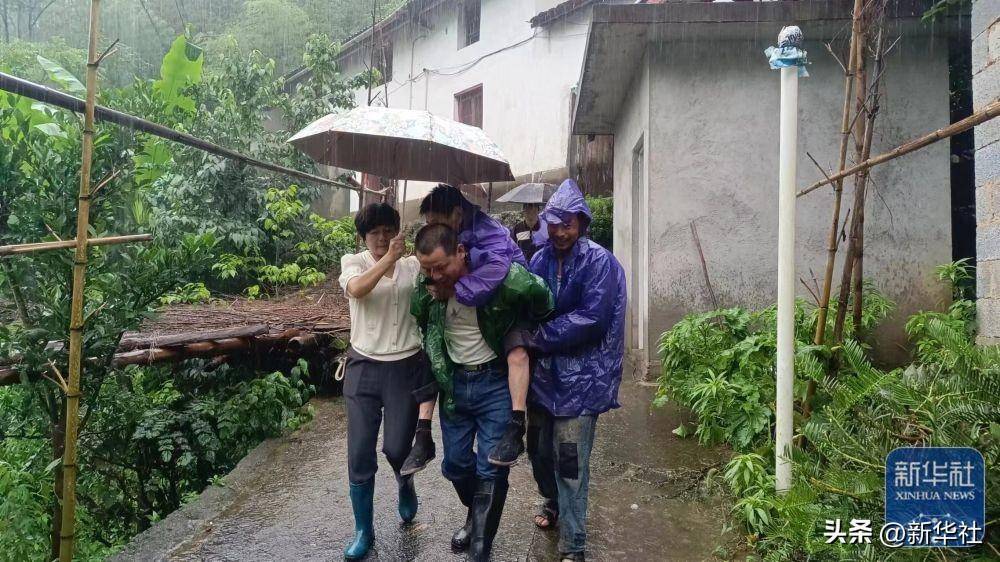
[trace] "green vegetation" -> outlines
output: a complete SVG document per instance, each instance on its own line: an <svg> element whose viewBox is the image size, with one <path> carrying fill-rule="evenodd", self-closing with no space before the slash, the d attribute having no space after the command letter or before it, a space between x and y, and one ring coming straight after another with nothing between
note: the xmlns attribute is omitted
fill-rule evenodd
<svg viewBox="0 0 1000 562"><path fill-rule="evenodd" d="M320 282L356 240L351 220L328 220L309 211L318 187L285 183L282 178L116 126L99 124L95 144L91 237L150 231L152 243L91 248L86 293L85 371L81 412L78 558L98 561L211 484L263 439L299 425L311 415L305 402L314 394L304 362L272 372L245 365L213 367L194 360L174 367L116 369L110 362L121 337L163 304L205 301L215 292L261 295L286 285L305 286ZM66 373L71 251L54 251L5 259L0 266L0 300L4 322L0 327L0 360L9 363L17 356L21 384L0 388L0 551L7 560L51 560L51 540L59 520L58 487L63 446L64 397L55 380ZM304 40L302 60L314 78L288 93L272 61L231 41L223 52L207 53L181 34L172 42L153 79L135 79L124 87L103 89L100 103L159 122L259 158L315 172L310 162L285 143L288 133L264 129L269 112L279 111L290 128L299 127L335 108L350 106L353 83L342 82L334 63L335 47L321 35ZM69 239L74 236L83 121L76 115L5 93L0 94L0 244ZM73 71L82 69L80 53L55 42L38 46L26 43L0 44L0 70L46 82L77 95L83 87Z"/></svg>
<svg viewBox="0 0 1000 562"><path fill-rule="evenodd" d="M589 228L589 235L591 239L609 250L613 248L613 197L597 197L587 196L586 201L592 212L593 218Z"/></svg>
<svg viewBox="0 0 1000 562"><path fill-rule="evenodd" d="M963 261L938 268L939 278L952 283L957 298L946 312L924 312L913 316L905 326L916 353L912 364L891 370L876 369L867 355L867 346L856 338L854 327L849 325L844 346L811 345L817 311L800 301L796 316L796 397L800 404L809 380L818 382L814 413L805 424L797 414L795 431L807 440L794 454L794 487L785 495L774 494L773 468L774 446L772 438L775 394L775 307L755 313L736 308L688 316L660 338L663 367L658 400L672 400L690 407L699 416L693 435L703 444L727 443L737 453L722 473L733 500L733 514L753 548L767 560L848 560L927 559L926 549L894 551L875 545L826 544L822 533L826 519L872 518L875 530L881 528L884 505L884 458L893 448L918 445L974 447L983 453L987 464L987 521L997 522L1000 505L1000 348L974 346L975 303L965 299L971 273ZM869 333L889 312L893 305L871 288L865 295L862 333ZM950 558L989 558L989 551L980 548L947 553ZM827 377L827 364L836 363L835 375ZM689 428L683 427L674 432L684 437Z"/></svg>
<svg viewBox="0 0 1000 562"><path fill-rule="evenodd" d="M284 74L302 66L306 38L314 34L324 34L339 43L371 24L373 0L103 0L102 5L103 36L120 39L120 51L106 62L106 77L116 84L127 86L135 75L147 78L155 76L162 56L177 35L187 35L193 43L210 52L218 52L236 39L242 54L247 55L256 50L275 62L277 73ZM0 0L0 50L6 44L41 43L64 44L80 49L86 49L89 2L72 0ZM403 0L378 0L378 18L384 17L403 4ZM63 64L67 68L82 68L82 57L79 65ZM207 62L212 70L219 61L212 59Z"/></svg>

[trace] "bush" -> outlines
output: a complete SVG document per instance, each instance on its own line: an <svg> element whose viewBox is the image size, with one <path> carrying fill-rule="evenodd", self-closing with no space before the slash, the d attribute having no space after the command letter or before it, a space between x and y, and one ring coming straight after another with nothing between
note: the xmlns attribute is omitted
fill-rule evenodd
<svg viewBox="0 0 1000 562"><path fill-rule="evenodd" d="M99 559L201 490L215 476L227 471L260 440L301 423L312 389L303 382L304 364L282 374L224 367L207 374L202 363L152 369L116 369L111 360L124 332L133 330L161 304L204 301L215 290L265 292L283 284L317 284L354 242L351 220L330 221L307 212L317 188L287 184L270 174L109 124L97 124L92 175L97 187L91 198L91 236L152 232L151 243L93 247L89 252L84 312L86 328L82 354L87 360L80 407L79 554L82 559ZM0 302L17 304L0 325L0 360L17 364L23 383L0 389L0 551L17 559L48 559L51 527L60 507L51 483L60 481L65 397L55 374L68 374L67 331L70 315L71 251L37 253L5 260L0 271ZM285 143L285 133L264 130L265 113L278 108L293 127L348 103L352 85L340 80L333 63L335 50L325 39L313 37L306 43L307 62L314 79L288 95L270 63L257 54L222 56L219 74L202 77L204 54L183 36L177 38L162 62L159 80L137 79L125 89L103 89L101 103L192 133L260 159L314 171L308 159ZM77 115L0 92L0 244L71 239L75 233L82 122ZM57 63L78 55L72 51L40 60L17 46L0 49L0 67L28 76L42 73L64 91L79 93L81 82ZM22 71L17 65L32 65L34 74Z"/></svg>
<svg viewBox="0 0 1000 562"><path fill-rule="evenodd" d="M588 197L586 199L587 203L591 210L593 217L589 230L589 237L594 241L609 250L613 250L613 198L609 197Z"/></svg>
<svg viewBox="0 0 1000 562"><path fill-rule="evenodd" d="M809 380L817 383L813 414L806 424L796 416L796 433L805 437L807 447L793 450L794 480L792 489L780 496L773 493L773 427L775 340L774 306L758 313L732 309L688 316L660 338L663 369L657 401L674 400L691 408L699 416L694 434L705 444L727 443L738 452L726 468L723 475L734 498L733 515L746 529L752 546L768 560L808 560L884 559L894 552L876 543L864 546L825 543L822 533L826 519L872 518L875 530L881 528L884 503L884 459L892 449L911 445L974 447L984 454L987 466L987 521L996 520L1000 507L1000 347L977 347L974 342L975 303L958 299L946 313L927 312L913 315L906 327L915 351L914 364L885 372L872 365L864 345L850 338L841 346L811 344L816 311L800 301L796 313L796 383L793 395L801 401ZM891 309L891 303L870 289L865 296L863 328L870 331ZM947 553L952 558L974 558L988 552L983 547ZM967 280L969 272L941 268L942 279ZM831 365L835 366L832 377L826 374Z"/></svg>

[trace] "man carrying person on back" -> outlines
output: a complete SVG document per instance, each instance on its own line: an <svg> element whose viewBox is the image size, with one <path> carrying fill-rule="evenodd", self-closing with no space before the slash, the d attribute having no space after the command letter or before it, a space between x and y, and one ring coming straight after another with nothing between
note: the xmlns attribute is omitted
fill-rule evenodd
<svg viewBox="0 0 1000 562"><path fill-rule="evenodd" d="M552 297L543 280L516 263L510 266L489 300L475 307L463 304L457 299L458 283L469 275L469 254L455 231L446 224L424 226L416 235L415 248L424 276L412 298L411 311L423 333L423 345L440 392L441 425L444 444L443 475L452 482L461 501L469 509L465 525L452 537L452 546L457 550L469 549L471 560L488 561L507 494L509 468L491 463L489 458L511 421L511 392L508 384L505 339L513 326L539 321L550 313L553 306Z"/></svg>
<svg viewBox="0 0 1000 562"><path fill-rule="evenodd" d="M466 252L467 270L454 284L454 298L460 305L476 308L488 303L505 280L512 264L516 263L526 268L527 264L520 249L511 237L508 229L467 200L456 187L440 183L421 203L420 212L429 225L444 224L452 229ZM499 443L493 448L489 461L499 466L512 467L524 451L524 436L526 428L526 401L530 382L529 359L525 348L518 346L506 350L502 358L506 361L511 402L510 420ZM421 408L412 449L401 470L403 476L422 470L434 456L434 445L431 435L431 409Z"/></svg>
<svg viewBox="0 0 1000 562"><path fill-rule="evenodd" d="M539 489L546 502L534 523L542 528L551 528L559 520L560 537L559 546L563 562L584 561L589 480L589 463L597 419L600 414L619 406L617 399L622 373L626 287L623 269L611 253L585 236L593 216L575 182L567 179L548 202L541 216L548 228L548 242L532 259L530 270L544 279L555 298L555 312L534 331L520 331L509 335L507 345L524 345L536 362L531 381L528 452Z"/></svg>

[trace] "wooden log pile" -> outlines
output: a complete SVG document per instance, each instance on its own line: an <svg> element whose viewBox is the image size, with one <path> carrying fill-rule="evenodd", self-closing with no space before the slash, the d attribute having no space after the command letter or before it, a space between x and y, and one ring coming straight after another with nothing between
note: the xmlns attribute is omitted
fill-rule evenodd
<svg viewBox="0 0 1000 562"><path fill-rule="evenodd" d="M252 355L257 358L285 357L294 359L318 350L336 339L348 339L350 323L346 300L336 285L332 281L306 291L297 291L271 299L252 300L241 298L204 304L170 306L159 312L156 318L143 325L141 332L124 333L111 363L116 369L132 365L150 365L179 362L197 358L211 358L214 364L220 364L241 356ZM22 380L17 366L21 361L21 357L9 357L0 362L0 386L16 384ZM50 342L48 347L53 350L64 349L64 342Z"/></svg>
<svg viewBox="0 0 1000 562"><path fill-rule="evenodd" d="M284 355L292 358L301 356L331 342L336 338L347 338L348 330L337 324L316 325L309 330L293 328L277 332L271 332L265 324L212 331L181 333L162 338L130 338L122 340L112 360L112 367L121 368L130 365L152 365L166 363L174 363L197 358L216 358L218 363L226 362L234 356L254 353L271 356ZM16 363L0 367L0 387L20 383L20 376Z"/></svg>

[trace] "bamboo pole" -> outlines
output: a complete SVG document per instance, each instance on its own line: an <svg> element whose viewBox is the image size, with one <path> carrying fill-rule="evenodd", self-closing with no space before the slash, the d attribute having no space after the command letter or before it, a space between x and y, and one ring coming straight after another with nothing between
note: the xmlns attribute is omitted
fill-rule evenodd
<svg viewBox="0 0 1000 562"><path fill-rule="evenodd" d="M77 444L79 424L79 404L81 393L84 291L87 261L90 202L90 190L94 145L95 112L99 63L97 48L99 30L100 0L91 0L90 22L83 137L81 175L78 201L76 238L73 271L69 348L69 379L67 383L65 447L63 459L63 489L62 522L60 537L60 562L71 562L74 548L75 526L77 459Z"/></svg>
<svg viewBox="0 0 1000 562"><path fill-rule="evenodd" d="M858 219L857 230L854 237L855 245L852 281L854 298L853 319L855 330L860 330L863 308L863 278L865 203L870 169L859 171L854 183L861 192L861 207L855 210ZM875 50L874 69L875 80L872 89L870 108L868 112L862 149L861 161L868 159L870 155L873 138L874 123L879 112L880 102L880 86L882 77L883 55L883 42L884 30L880 28Z"/></svg>
<svg viewBox="0 0 1000 562"><path fill-rule="evenodd" d="M836 345L842 341L858 248L858 234L866 198L865 186L861 182L861 173L854 176L854 188L847 250L844 259L838 298L838 304L833 331L833 340ZM860 162L867 159L864 146L868 131L867 127L872 112L866 111L867 103L867 78L864 69L863 55L866 36L864 34L859 42L859 57L861 57L855 86L857 112L855 118L855 131L853 135L856 146L856 161ZM831 375L835 370L835 363L831 363L830 370ZM864 111L866 119L859 119Z"/></svg>
<svg viewBox="0 0 1000 562"><path fill-rule="evenodd" d="M212 154L258 168L302 180L354 191L361 189L340 181L304 172L248 156L199 138L141 118L101 106L95 106L95 117L98 121L112 123L147 133ZM79 113L84 113L86 102L75 97L29 81L0 72L0 89L8 92Z"/></svg>
<svg viewBox="0 0 1000 562"><path fill-rule="evenodd" d="M0 256L25 254L42 251L73 248L77 245L76 240L66 240L64 241L58 241L0 246ZM89 247L120 244L138 242L147 242L153 239L152 234L139 234L137 235L128 235L107 237L88 239L85 244Z"/></svg>
<svg viewBox="0 0 1000 562"><path fill-rule="evenodd" d="M976 126L1000 116L1000 100L994 100L981 110L960 121L909 141L889 151L868 159L847 169L832 175L828 178L819 181L797 192L798 197L805 195L819 188L843 178L918 150L941 140L946 139L966 131Z"/></svg>
<svg viewBox="0 0 1000 562"><path fill-rule="evenodd" d="M820 296L813 343L821 346L825 339L826 326L832 287L832 281L838 247L838 235L842 202L843 178L834 183L834 202L830 230L828 235L827 252L827 259L822 290ZM851 129L851 101L855 78L855 74L859 61L860 55L858 47L863 6L863 0L855 0L852 15L852 30L849 44L848 63L845 73L845 84L838 169L843 170L846 166L846 158ZM805 397L802 407L803 418L808 419L811 413L811 402L816 390L817 381L809 380ZM802 446L802 437L798 444Z"/></svg>

